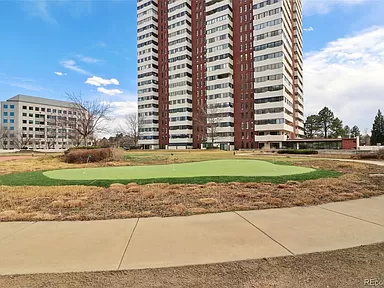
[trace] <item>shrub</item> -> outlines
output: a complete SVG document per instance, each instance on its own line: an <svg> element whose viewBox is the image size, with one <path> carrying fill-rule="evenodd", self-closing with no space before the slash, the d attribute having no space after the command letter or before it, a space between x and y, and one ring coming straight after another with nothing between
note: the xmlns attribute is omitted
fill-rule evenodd
<svg viewBox="0 0 384 288"><path fill-rule="evenodd" d="M64 159L66 163L74 163L78 164L92 162L98 162L112 159L113 155L112 149L108 148L103 148L101 149L90 149L80 150L76 149L72 151L71 151L65 155Z"/></svg>
<svg viewBox="0 0 384 288"><path fill-rule="evenodd" d="M72 147L64 151L65 156L66 155L71 152L77 150L88 150L99 149L102 147L96 146L80 146L78 147Z"/></svg>
<svg viewBox="0 0 384 288"><path fill-rule="evenodd" d="M382 160L384 160L384 148L383 148L379 150L378 149L377 155L377 159Z"/></svg>
<svg viewBox="0 0 384 288"><path fill-rule="evenodd" d="M116 161L120 161L124 160L124 150L120 148L113 148L112 151L112 160Z"/></svg>
<svg viewBox="0 0 384 288"><path fill-rule="evenodd" d="M301 149L303 150L297 149L286 149L282 150L278 150L278 154L309 154L318 154L318 152L317 150Z"/></svg>
<svg viewBox="0 0 384 288"><path fill-rule="evenodd" d="M384 148L382 149L377 150L379 151L364 153L361 152L356 155L352 158L361 159L365 159L369 160L371 159L376 160L376 159L380 160L384 160Z"/></svg>

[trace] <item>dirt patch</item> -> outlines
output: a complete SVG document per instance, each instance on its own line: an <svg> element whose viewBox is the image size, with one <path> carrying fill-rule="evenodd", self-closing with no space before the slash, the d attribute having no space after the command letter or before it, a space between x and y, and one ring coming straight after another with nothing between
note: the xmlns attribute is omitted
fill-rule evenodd
<svg viewBox="0 0 384 288"><path fill-rule="evenodd" d="M372 197L384 194L384 177L369 177L370 174L384 174L384 167L359 163L316 160L318 161L297 161L293 164L338 171L345 174L339 178L335 178L312 180L301 182L289 181L284 184L258 183L210 183L203 185L155 183L157 184L139 185L132 183L125 185L114 184L109 188L82 186L32 187L11 187L3 186L0 190L0 221L72 220L92 220L160 216L158 217L179 216L240 210L254 210L287 207L317 205L326 203Z"/></svg>
<svg viewBox="0 0 384 288"><path fill-rule="evenodd" d="M0 276L0 287L15 288L24 288L53 287L58 288L99 287L118 288L133 287L137 288L164 287L196 287L217 288L238 287L247 288L284 287L288 288L295 287L299 288L303 287L320 288L327 287L331 288L342 287L368 287L367 282L371 279L380 283L384 283L384 243L335 251L303 255L245 261L217 264L169 268L104 272L82 273L48 274L23 275L19 276Z"/></svg>

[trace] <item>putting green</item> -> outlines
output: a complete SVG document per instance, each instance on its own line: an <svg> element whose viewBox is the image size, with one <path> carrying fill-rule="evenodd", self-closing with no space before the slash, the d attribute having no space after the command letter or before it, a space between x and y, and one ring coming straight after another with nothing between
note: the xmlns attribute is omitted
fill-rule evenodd
<svg viewBox="0 0 384 288"><path fill-rule="evenodd" d="M276 176L300 174L311 172L316 170L310 168L291 166L277 165L269 162L254 160L214 160L208 161L186 163L161 165L139 166L104 167L100 168L89 168L56 170L44 172L44 175L52 179L69 180L109 180L165 178L205 177L210 176Z"/></svg>

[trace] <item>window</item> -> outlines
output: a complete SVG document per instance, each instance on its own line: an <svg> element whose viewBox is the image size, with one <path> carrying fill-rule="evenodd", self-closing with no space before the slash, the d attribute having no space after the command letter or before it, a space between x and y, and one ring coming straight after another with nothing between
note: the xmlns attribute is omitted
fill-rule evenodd
<svg viewBox="0 0 384 288"><path fill-rule="evenodd" d="M53 113L56 113L58 111L55 109L53 109Z"/></svg>
<svg viewBox="0 0 384 288"><path fill-rule="evenodd" d="M3 116L8 116L8 112L3 112Z"/></svg>
<svg viewBox="0 0 384 288"><path fill-rule="evenodd" d="M29 117L33 117L33 114L31 113L29 113Z"/></svg>
<svg viewBox="0 0 384 288"><path fill-rule="evenodd" d="M10 112L10 116L13 116L14 118L14 112Z"/></svg>
<svg viewBox="0 0 384 288"><path fill-rule="evenodd" d="M4 123L8 123L8 119L4 119L3 122Z"/></svg>
<svg viewBox="0 0 384 288"><path fill-rule="evenodd" d="M14 105L10 105L10 109L14 109Z"/></svg>
<svg viewBox="0 0 384 288"><path fill-rule="evenodd" d="M23 106L22 109L27 109L27 106Z"/></svg>
<svg viewBox="0 0 384 288"><path fill-rule="evenodd" d="M10 129L10 131L14 131L14 126L11 126Z"/></svg>
<svg viewBox="0 0 384 288"><path fill-rule="evenodd" d="M22 123L25 124L27 123L27 120L22 120Z"/></svg>
<svg viewBox="0 0 384 288"><path fill-rule="evenodd" d="M14 119L10 119L10 123L13 124L14 124Z"/></svg>
<svg viewBox="0 0 384 288"><path fill-rule="evenodd" d="M33 120L29 120L29 124L33 124Z"/></svg>
<svg viewBox="0 0 384 288"><path fill-rule="evenodd" d="M23 118L24 117L27 117L27 113L22 113Z"/></svg>
<svg viewBox="0 0 384 288"><path fill-rule="evenodd" d="M51 109L49 108L47 108L47 112L51 112Z"/></svg>
<svg viewBox="0 0 384 288"><path fill-rule="evenodd" d="M35 111L39 111L39 107L35 107Z"/></svg>
<svg viewBox="0 0 384 288"><path fill-rule="evenodd" d="M3 107L5 109L9 108L7 107L9 106L5 104Z"/></svg>
<svg viewBox="0 0 384 288"><path fill-rule="evenodd" d="M29 110L33 110L33 106L32 108L30 105Z"/></svg>
<svg viewBox="0 0 384 288"><path fill-rule="evenodd" d="M41 108L41 111L44 112L45 112L45 108Z"/></svg>

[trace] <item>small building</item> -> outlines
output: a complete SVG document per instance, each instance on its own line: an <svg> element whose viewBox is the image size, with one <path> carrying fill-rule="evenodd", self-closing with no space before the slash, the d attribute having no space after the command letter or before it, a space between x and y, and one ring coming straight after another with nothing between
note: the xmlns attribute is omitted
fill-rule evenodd
<svg viewBox="0 0 384 288"><path fill-rule="evenodd" d="M359 142L358 138L313 138L311 139L288 139L284 144L284 148L295 149L309 149L320 150L324 149L333 150L341 150L339 149L348 150L357 149Z"/></svg>

